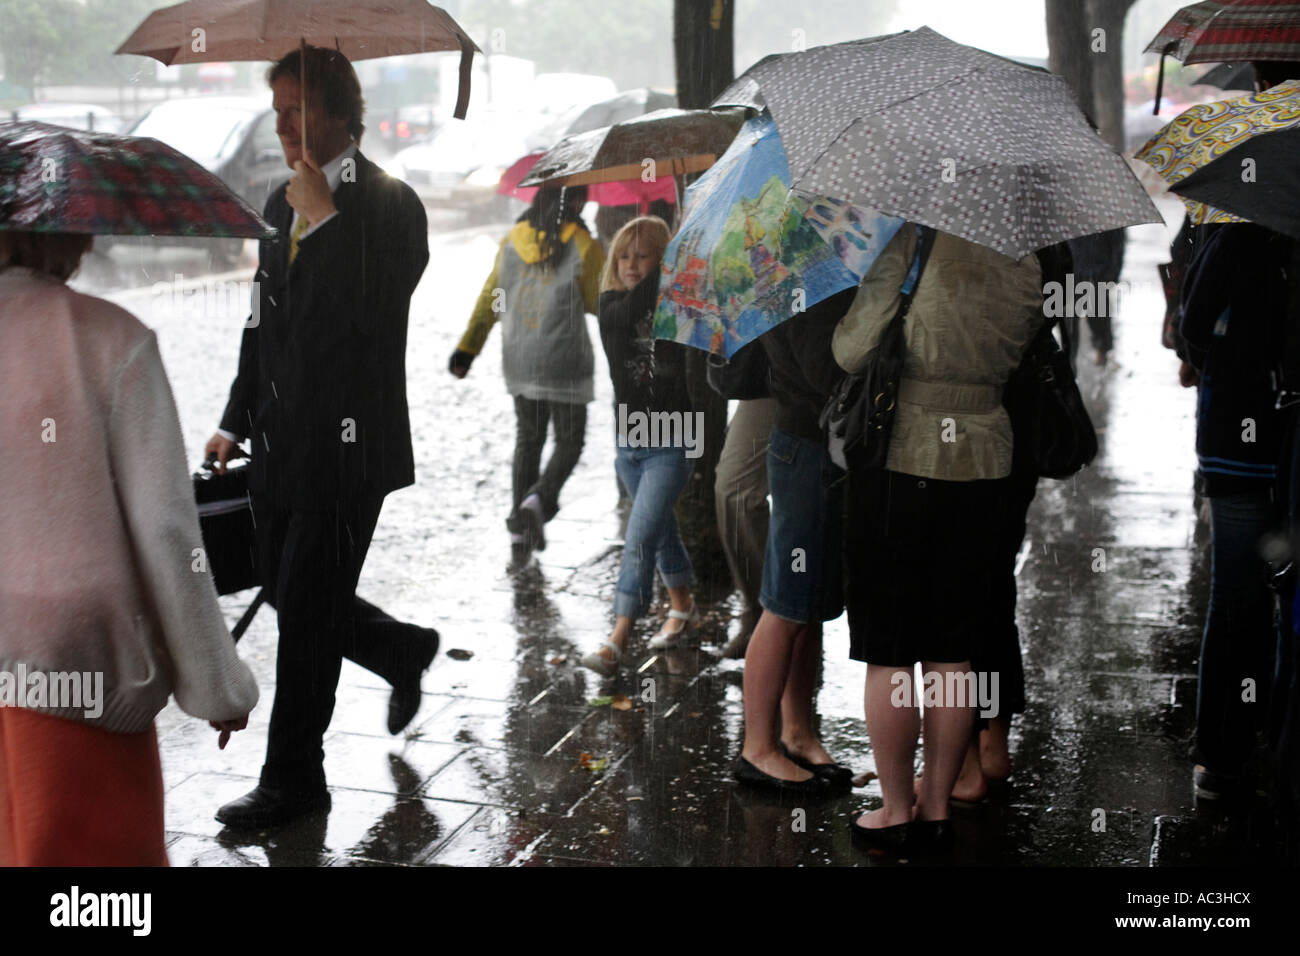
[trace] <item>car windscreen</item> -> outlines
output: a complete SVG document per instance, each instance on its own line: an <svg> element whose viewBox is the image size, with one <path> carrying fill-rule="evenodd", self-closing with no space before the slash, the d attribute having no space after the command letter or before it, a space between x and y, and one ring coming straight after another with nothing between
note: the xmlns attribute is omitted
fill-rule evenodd
<svg viewBox="0 0 1300 956"><path fill-rule="evenodd" d="M195 103L185 104L183 108L170 104L156 108L146 115L131 131L132 135L153 137L207 166L223 159L237 148L247 127L256 116L248 111L230 108L205 106Z"/></svg>

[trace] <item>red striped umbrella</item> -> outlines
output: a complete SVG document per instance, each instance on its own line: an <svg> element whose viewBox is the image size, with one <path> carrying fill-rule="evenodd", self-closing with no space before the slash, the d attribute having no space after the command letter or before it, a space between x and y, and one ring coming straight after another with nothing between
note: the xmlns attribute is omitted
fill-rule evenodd
<svg viewBox="0 0 1300 956"><path fill-rule="evenodd" d="M1208 0L1179 9L1144 51L1170 55L1184 63L1300 60L1300 0Z"/></svg>
<svg viewBox="0 0 1300 956"><path fill-rule="evenodd" d="M73 130L34 122L0 124L0 230L66 233L260 238L273 235L276 231L214 175L184 155L154 139Z"/></svg>

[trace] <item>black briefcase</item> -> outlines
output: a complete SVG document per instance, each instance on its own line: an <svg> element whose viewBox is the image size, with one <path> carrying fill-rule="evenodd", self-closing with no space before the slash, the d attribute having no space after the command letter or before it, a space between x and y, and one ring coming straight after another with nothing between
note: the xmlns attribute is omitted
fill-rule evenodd
<svg viewBox="0 0 1300 956"><path fill-rule="evenodd" d="M218 594L224 595L259 586L254 524L249 493L247 460L229 462L225 474L218 474L208 461L193 477L195 496L201 531L208 562Z"/></svg>

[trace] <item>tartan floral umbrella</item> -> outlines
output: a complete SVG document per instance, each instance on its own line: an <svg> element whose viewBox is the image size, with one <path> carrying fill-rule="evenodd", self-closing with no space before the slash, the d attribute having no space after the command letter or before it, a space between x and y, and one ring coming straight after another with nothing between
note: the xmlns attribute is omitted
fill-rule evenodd
<svg viewBox="0 0 1300 956"><path fill-rule="evenodd" d="M1186 64L1213 62L1282 61L1300 60L1300 3L1295 0L1208 0L1179 9L1143 51L1171 56Z"/></svg>
<svg viewBox="0 0 1300 956"><path fill-rule="evenodd" d="M1158 114L1162 100L1165 57L1170 56L1186 64L1222 61L1240 63L1252 61L1300 61L1300 3L1295 0L1207 0L1178 10L1146 47L1144 52L1161 54L1153 113Z"/></svg>
<svg viewBox="0 0 1300 956"><path fill-rule="evenodd" d="M173 148L150 138L78 131L39 122L0 123L0 230L62 233L264 238L277 232L214 175Z"/></svg>

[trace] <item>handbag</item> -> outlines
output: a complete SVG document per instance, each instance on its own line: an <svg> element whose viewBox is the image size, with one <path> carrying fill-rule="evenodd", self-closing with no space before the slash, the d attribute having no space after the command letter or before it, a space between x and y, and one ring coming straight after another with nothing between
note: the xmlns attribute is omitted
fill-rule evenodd
<svg viewBox="0 0 1300 956"><path fill-rule="evenodd" d="M769 381L769 364L765 348L756 340L742 347L728 361L712 353L708 356L707 380L711 388L725 399L750 400L771 397Z"/></svg>
<svg viewBox="0 0 1300 956"><path fill-rule="evenodd" d="M231 462L223 475L213 470L211 458L193 477L195 498L207 561L218 594L224 595L255 587L260 583L255 562L256 546L247 465Z"/></svg>
<svg viewBox="0 0 1300 956"><path fill-rule="evenodd" d="M1058 344L1052 332L1054 321L1048 320L1032 339L1020 364L1005 386L1003 403L1011 420L1014 438L1014 460L1017 468L1035 472L1041 477L1064 479L1072 476L1095 459L1098 449L1096 432L1079 390L1075 375L1068 358L1070 342L1068 328L1061 322L1065 348Z"/></svg>
<svg viewBox="0 0 1300 956"><path fill-rule="evenodd" d="M918 240L911 268L900 288L900 302L897 310L860 372L842 378L821 414L821 424L827 435L827 448L833 462L841 468L854 471L883 469L886 463L895 415L898 392L907 353L904 323L934 241L935 229L917 224Z"/></svg>

